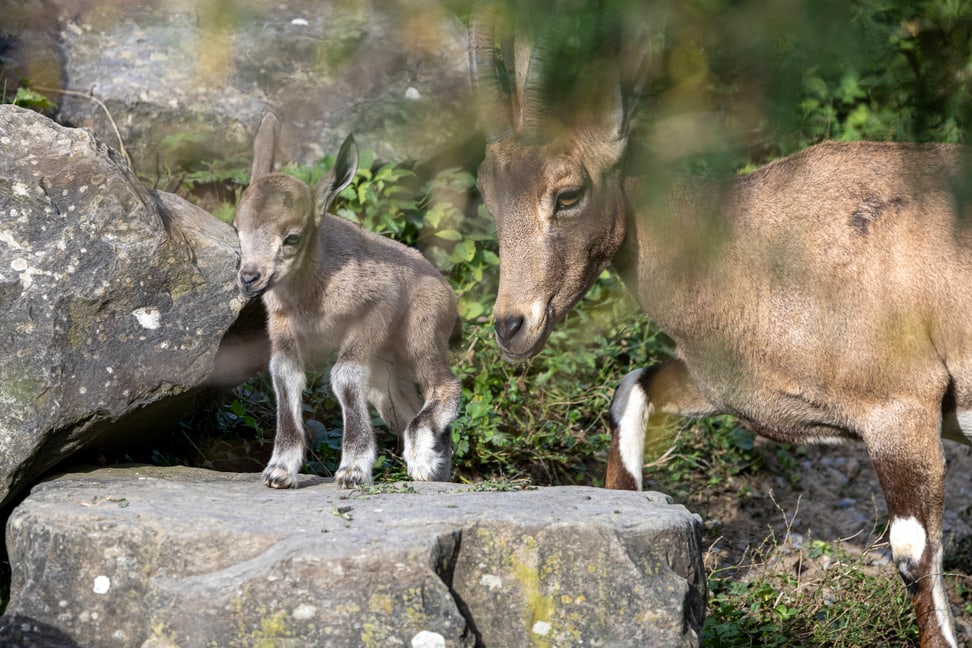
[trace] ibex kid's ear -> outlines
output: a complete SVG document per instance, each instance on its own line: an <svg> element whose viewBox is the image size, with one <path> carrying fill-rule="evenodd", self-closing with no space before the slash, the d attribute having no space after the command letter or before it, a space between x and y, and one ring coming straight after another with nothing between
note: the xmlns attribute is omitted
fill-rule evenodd
<svg viewBox="0 0 972 648"><path fill-rule="evenodd" d="M359 157L357 147L353 135L349 134L343 143L336 157L333 169L321 179L316 189L318 205L317 212L318 218L326 213L337 194L350 185L357 171Z"/></svg>
<svg viewBox="0 0 972 648"><path fill-rule="evenodd" d="M254 141L254 148L250 179L251 184L260 177L271 173L273 169L280 127L279 121L272 112L267 112L262 119Z"/></svg>

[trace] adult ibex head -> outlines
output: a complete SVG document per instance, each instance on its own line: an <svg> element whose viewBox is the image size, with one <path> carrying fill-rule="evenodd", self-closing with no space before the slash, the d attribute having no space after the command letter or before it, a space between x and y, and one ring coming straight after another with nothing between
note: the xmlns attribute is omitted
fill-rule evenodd
<svg viewBox="0 0 972 648"><path fill-rule="evenodd" d="M611 488L641 488L645 427L652 415L733 413L742 424L773 439L790 443L860 440L866 445L888 503L892 555L915 605L923 648L956 648L957 642L942 576L942 527L945 463L941 435L972 440L972 210L961 188L970 181L968 154L956 146L825 142L741 177L722 182L685 179L656 190L624 166L632 104L619 89L624 63L591 56L597 71L564 79L563 34L515 40L513 45L496 49L495 16L484 10L471 21L470 62L488 142L478 181L486 205L496 221L500 253L500 286L494 313L497 339L509 358L524 359L539 351L554 326L611 262L653 320L676 342L676 357L662 366L636 370L622 380L611 406L612 441L606 483ZM596 94L563 92L594 83Z"/></svg>
<svg viewBox="0 0 972 648"><path fill-rule="evenodd" d="M474 16L470 37L470 64L488 140L486 156L477 176L486 206L495 218L502 261L498 295L494 311L496 337L505 354L512 359L526 359L541 349L553 327L584 294L617 251L625 235L625 203L621 162L626 150L631 103L624 100L616 60L617 42L584 41L580 52L569 50L563 36L549 23L535 38L520 33L511 50L513 67L511 71L498 64L494 44L495 11L485 10ZM571 61L584 60L580 81L565 74L565 54ZM577 258L588 258L588 264L571 263Z"/></svg>

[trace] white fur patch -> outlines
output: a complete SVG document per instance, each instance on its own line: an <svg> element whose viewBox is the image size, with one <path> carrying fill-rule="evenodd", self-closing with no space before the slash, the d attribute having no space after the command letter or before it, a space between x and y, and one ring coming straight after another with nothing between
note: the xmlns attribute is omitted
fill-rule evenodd
<svg viewBox="0 0 972 648"><path fill-rule="evenodd" d="M289 400L285 403L299 425L302 420L302 393L306 383L306 376L304 370L296 360L290 356L276 352L271 358L269 365L270 373L274 380L274 386L279 399L281 387Z"/></svg>
<svg viewBox="0 0 972 648"><path fill-rule="evenodd" d="M943 434L957 440L964 440L958 435L963 435L967 443L972 443L972 411L964 410L959 410L954 413L954 420L950 417L942 423L944 427Z"/></svg>
<svg viewBox="0 0 972 648"><path fill-rule="evenodd" d="M409 476L415 481L430 481L438 479L445 471L446 457L435 453L435 435L431 430L423 426L415 429L409 429L405 435L405 445L403 455L406 462Z"/></svg>
<svg viewBox="0 0 972 648"><path fill-rule="evenodd" d="M931 576L933 583L932 593L937 622L945 640L951 648L958 648L951 616L949 604L942 576L942 548L940 546L934 558Z"/></svg>
<svg viewBox="0 0 972 648"><path fill-rule="evenodd" d="M642 488L645 437L648 420L652 411L652 407L639 383L645 369L638 369L627 374L617 388L611 409L612 420L617 423L619 439L618 447L624 467L634 479L638 490Z"/></svg>
<svg viewBox="0 0 972 648"><path fill-rule="evenodd" d="M922 524L912 516L906 518L896 517L892 520L889 533L889 539L894 559L901 569L902 561L908 561L915 566L919 564L927 543L927 534Z"/></svg>
<svg viewBox="0 0 972 648"><path fill-rule="evenodd" d="M335 389L343 386L348 387L356 386L364 395L366 391L370 374L370 370L368 366L362 364L347 362L341 362L334 365L330 374L330 380Z"/></svg>

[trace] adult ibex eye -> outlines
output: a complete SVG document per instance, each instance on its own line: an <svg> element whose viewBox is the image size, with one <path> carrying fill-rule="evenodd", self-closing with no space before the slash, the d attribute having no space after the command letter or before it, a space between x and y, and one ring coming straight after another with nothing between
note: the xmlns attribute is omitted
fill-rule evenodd
<svg viewBox="0 0 972 648"><path fill-rule="evenodd" d="M567 210L576 206L580 201L583 195L583 188L575 188L561 191L557 194L556 201L555 211Z"/></svg>
<svg viewBox="0 0 972 648"><path fill-rule="evenodd" d="M291 247L295 246L299 243L301 238L299 234L291 234L286 236L283 242L284 245Z"/></svg>

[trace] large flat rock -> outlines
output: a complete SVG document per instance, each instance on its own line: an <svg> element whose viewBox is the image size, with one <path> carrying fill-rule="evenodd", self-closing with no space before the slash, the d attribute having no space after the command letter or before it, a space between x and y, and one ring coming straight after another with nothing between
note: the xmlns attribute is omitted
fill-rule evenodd
<svg viewBox="0 0 972 648"><path fill-rule="evenodd" d="M258 474L227 474L196 469L135 466L68 474L38 485L8 519L7 542L13 573L10 604L0 624L0 640L22 645L105 647L276 646L699 646L705 599L699 518L657 493L618 492L584 487L559 487L507 492L484 492L465 485L433 483L391 484L374 491L341 491L331 481L304 475L299 490L279 491L263 487Z"/></svg>

